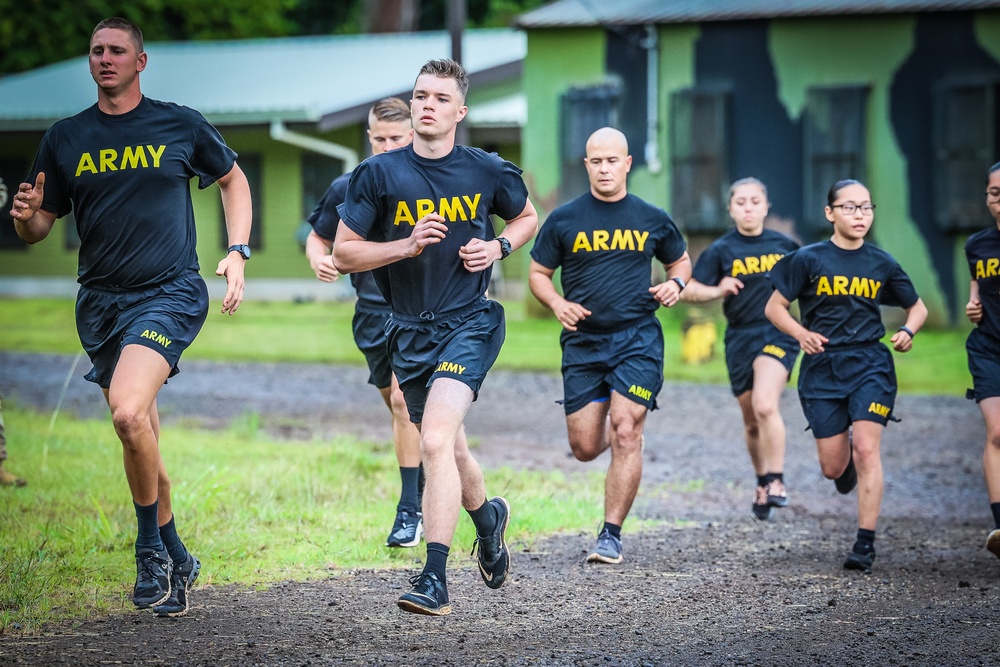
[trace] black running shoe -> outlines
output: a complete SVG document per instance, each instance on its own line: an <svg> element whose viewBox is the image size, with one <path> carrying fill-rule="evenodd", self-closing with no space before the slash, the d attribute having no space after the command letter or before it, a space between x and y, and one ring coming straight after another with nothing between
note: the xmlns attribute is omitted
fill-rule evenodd
<svg viewBox="0 0 1000 667"><path fill-rule="evenodd" d="M505 539L505 533L510 517L510 507L508 501L501 497L495 497L489 501L496 511L496 526L489 536L478 536L473 546L473 554L478 549L477 558L481 576L486 585L493 589L498 589L504 584L509 568L509 554Z"/></svg>
<svg viewBox="0 0 1000 667"><path fill-rule="evenodd" d="M393 547L413 547L417 546L423 533L422 520L422 514L414 510L404 509L398 509L392 530L386 541L386 546Z"/></svg>
<svg viewBox="0 0 1000 667"><path fill-rule="evenodd" d="M839 477L834 480L837 491L841 494L848 494L857 486L857 476L856 469L853 462L853 457L852 455L846 469Z"/></svg>
<svg viewBox="0 0 1000 667"><path fill-rule="evenodd" d="M147 549L138 550L135 557L137 568L137 576L133 596L134 605L140 609L149 608L162 603L170 596L171 589L172 562L166 550Z"/></svg>
<svg viewBox="0 0 1000 667"><path fill-rule="evenodd" d="M876 556L875 550L873 548L869 551L864 553L852 550L847 557L844 563L844 568L850 570L858 570L867 574L871 573L872 566Z"/></svg>
<svg viewBox="0 0 1000 667"><path fill-rule="evenodd" d="M753 517L759 521L766 521L771 518L773 510L769 502L768 487L764 486L757 486L755 490L755 494L752 506L752 511Z"/></svg>
<svg viewBox="0 0 1000 667"><path fill-rule="evenodd" d="M767 504L772 507L786 507L789 501L786 488L782 480L778 479L774 479L766 486Z"/></svg>
<svg viewBox="0 0 1000 667"><path fill-rule="evenodd" d="M161 604L154 607L153 611L160 617L178 617L186 615L188 610L188 592L198 576L201 565L199 560L189 552L187 559L182 565L174 567L171 579L171 591L169 597Z"/></svg>
<svg viewBox="0 0 1000 667"><path fill-rule="evenodd" d="M986 548L997 557L1000 558L1000 528L991 531L988 535L986 543Z"/></svg>
<svg viewBox="0 0 1000 667"><path fill-rule="evenodd" d="M407 612L426 615L439 616L450 614L451 609L445 584L432 572L425 571L410 578L410 583L414 586L413 590L401 596L397 603L398 607Z"/></svg>

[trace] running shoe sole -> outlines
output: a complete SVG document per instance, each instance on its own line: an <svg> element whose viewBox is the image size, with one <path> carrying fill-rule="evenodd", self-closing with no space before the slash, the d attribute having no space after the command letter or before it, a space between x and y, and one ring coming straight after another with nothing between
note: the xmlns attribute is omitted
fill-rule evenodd
<svg viewBox="0 0 1000 667"><path fill-rule="evenodd" d="M997 557L1000 558L1000 528L991 531L988 536L986 543L986 548Z"/></svg>

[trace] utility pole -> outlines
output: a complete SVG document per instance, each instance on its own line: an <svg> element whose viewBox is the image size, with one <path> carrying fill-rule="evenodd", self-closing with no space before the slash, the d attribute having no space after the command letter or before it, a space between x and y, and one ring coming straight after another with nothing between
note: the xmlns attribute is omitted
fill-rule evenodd
<svg viewBox="0 0 1000 667"><path fill-rule="evenodd" d="M467 19L466 0L448 0L447 22L451 45L451 58L457 62L464 65L463 60L462 40L464 29ZM468 143L469 132L464 119L456 128L456 143L464 145Z"/></svg>

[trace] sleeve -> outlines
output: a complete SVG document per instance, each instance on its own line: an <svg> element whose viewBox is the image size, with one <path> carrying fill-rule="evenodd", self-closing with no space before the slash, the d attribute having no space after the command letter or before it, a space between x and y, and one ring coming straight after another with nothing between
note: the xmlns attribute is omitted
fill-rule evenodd
<svg viewBox="0 0 1000 667"><path fill-rule="evenodd" d="M307 220L319 237L327 241L333 241L336 235L337 227L341 218L336 208L345 200L346 192L346 184L343 179L339 178L333 181Z"/></svg>
<svg viewBox="0 0 1000 667"><path fill-rule="evenodd" d="M663 236L657 246L655 253L656 258L661 262L668 265L680 259L683 255L687 248L687 244L680 231L667 213L661 210L660 213L665 218L663 222L667 228L667 232Z"/></svg>
<svg viewBox="0 0 1000 667"><path fill-rule="evenodd" d="M509 161L501 160L500 171L490 213L498 216L506 221L517 217L525 208L528 197L527 189L522 179L522 170Z"/></svg>
<svg viewBox="0 0 1000 667"><path fill-rule="evenodd" d="M704 285L717 286L723 277L722 273L721 258L719 250L718 242L714 242L702 252L694 266L692 274L693 278Z"/></svg>
<svg viewBox="0 0 1000 667"><path fill-rule="evenodd" d="M57 218L63 217L72 211L73 204L59 170L55 148L55 139L51 136L51 132L46 132L40 145L31 168L25 182L34 183L37 176L42 171L46 174L44 198L41 208L49 212L55 213Z"/></svg>
<svg viewBox="0 0 1000 667"><path fill-rule="evenodd" d="M919 297L909 277L898 263L893 260L890 274L883 289L881 303L888 306L895 306L907 309L916 303Z"/></svg>
<svg viewBox="0 0 1000 667"><path fill-rule="evenodd" d="M349 182L343 203L337 207L337 213L346 226L363 238L368 239L369 235L380 216L380 211L377 180L371 160L365 160L353 172Z"/></svg>
<svg viewBox="0 0 1000 667"><path fill-rule="evenodd" d="M541 227L530 254L533 259L545 267L554 270L562 264L562 249L559 242L558 225L559 218L554 211Z"/></svg>
<svg viewBox="0 0 1000 667"><path fill-rule="evenodd" d="M191 159L191 168L199 178L198 185L199 189L205 189L230 172L236 161L237 153L227 146L219 131L213 126L198 112L194 112L197 117L197 126L195 134L195 144L193 148Z"/></svg>
<svg viewBox="0 0 1000 667"><path fill-rule="evenodd" d="M779 259L769 272L768 279L777 291L790 302L798 298L807 285L809 280L808 257L802 254L801 250L796 250Z"/></svg>

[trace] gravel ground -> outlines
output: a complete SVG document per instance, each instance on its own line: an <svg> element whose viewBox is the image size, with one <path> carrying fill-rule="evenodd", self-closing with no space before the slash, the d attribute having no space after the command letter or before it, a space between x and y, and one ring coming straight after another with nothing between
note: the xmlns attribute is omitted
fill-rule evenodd
<svg viewBox="0 0 1000 667"><path fill-rule="evenodd" d="M792 503L763 525L748 516L753 485L738 409L726 386L666 385L647 423L643 484L632 515L664 522L642 534L625 531L625 563L611 568L582 563L601 518L573 533L554 536L532 546L513 544L512 576L500 591L488 591L465 561L449 575L453 615L437 619L402 614L393 603L406 585L406 573L395 571L339 571L318 582L279 584L264 592L208 586L195 590L190 616L166 621L138 612L64 623L35 634L0 636L0 664L307 665L311 664L518 665L832 665L859 664L998 665L1000 562L982 548L990 522L981 466L983 424L975 403L956 397L899 397L896 413L904 420L887 428L883 441L885 494L873 575L840 569L856 527L855 495L840 497L823 477L793 389L781 402L789 433L786 474ZM181 421L210 427L227 425L244 412L258 412L262 427L276 437L309 438L348 432L369 438L390 439L387 414L362 369L281 364L234 365L187 361L159 397L163 426ZM607 469L608 456L586 465L569 457L557 375L492 372L466 422L481 465L576 471ZM73 357L0 353L0 393L22 406L52 411L73 362ZM71 378L62 409L85 417L107 414L100 392L81 378L89 367L82 359Z"/></svg>

